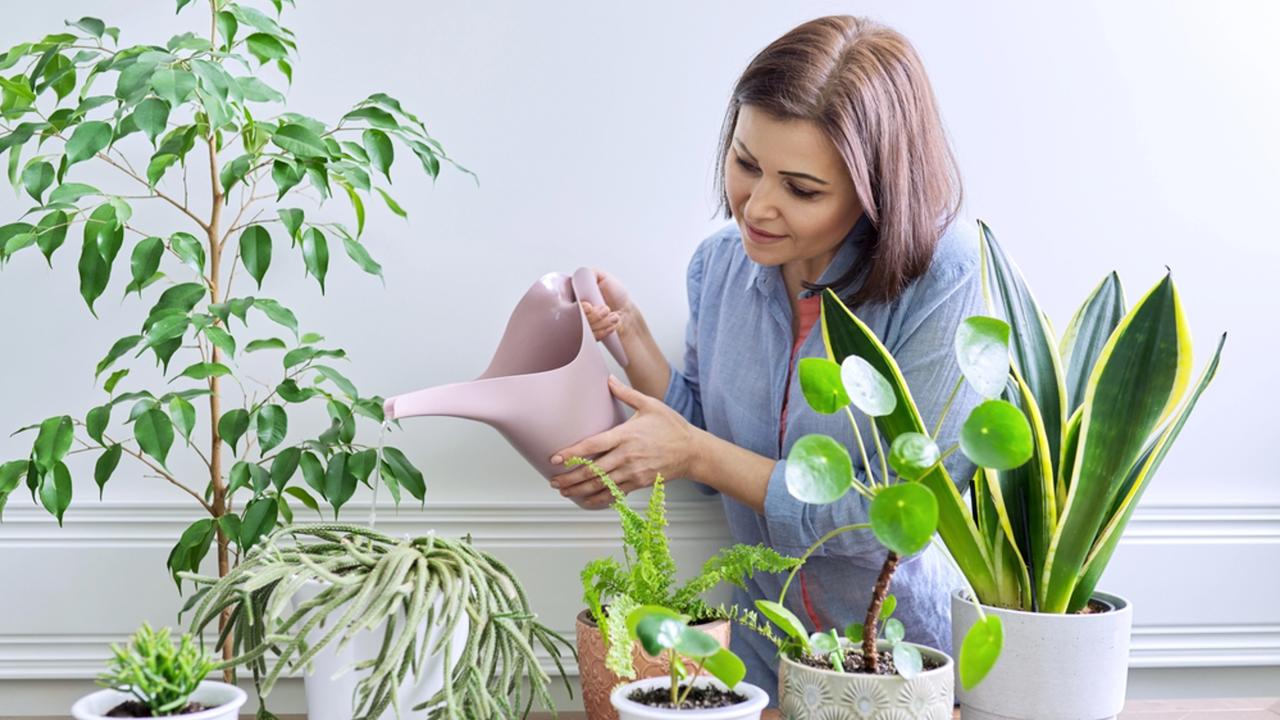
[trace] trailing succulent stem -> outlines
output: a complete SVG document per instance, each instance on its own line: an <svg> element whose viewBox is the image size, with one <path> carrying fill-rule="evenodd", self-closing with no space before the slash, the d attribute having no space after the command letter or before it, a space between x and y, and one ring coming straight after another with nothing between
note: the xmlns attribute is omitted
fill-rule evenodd
<svg viewBox="0 0 1280 720"><path fill-rule="evenodd" d="M561 650L572 645L538 622L517 579L499 560L463 541L433 536L397 539L363 527L337 524L292 525L273 532L222 579L184 573L199 589L186 608L193 612L192 632L200 632L225 612L231 617L219 641L231 643L236 655L222 664L249 666L262 697L268 695L284 673L302 670L324 647L342 647L363 632L380 632L383 638L376 657L360 659L353 669L366 672L356 685L353 718L377 718L395 703L399 684L412 673L415 677L429 655L443 653L446 678L442 690L412 710L430 710L433 718L522 717L535 703L552 710L548 677L534 652L537 645L550 655L563 678ZM295 593L313 581L324 588L306 602L294 602ZM418 643L417 632L424 624L440 633L435 643ZM463 646L452 645L452 637L461 622L467 625Z"/></svg>

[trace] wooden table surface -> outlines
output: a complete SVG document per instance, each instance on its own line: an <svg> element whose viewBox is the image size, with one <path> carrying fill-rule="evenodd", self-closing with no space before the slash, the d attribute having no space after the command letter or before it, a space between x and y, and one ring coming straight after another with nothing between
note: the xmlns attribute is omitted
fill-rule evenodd
<svg viewBox="0 0 1280 720"><path fill-rule="evenodd" d="M1280 698L1233 698L1226 699L1168 700L1129 700L1120 716L1122 720L1280 720ZM559 720L587 720L584 712L565 712L558 715ZM766 710L762 720L778 720L779 716L776 710ZM548 713L533 713L528 720L549 720L552 716ZM281 716L281 720L305 720L305 715ZM957 708L954 717L958 720L961 714ZM252 716L244 716L242 720L252 720Z"/></svg>
<svg viewBox="0 0 1280 720"><path fill-rule="evenodd" d="M1228 699L1176 700L1141 700L1129 701L1120 716L1122 720L1280 720L1280 698L1233 698ZM559 720L586 720L583 712L565 712L558 715ZM777 710L766 710L762 720L779 720ZM528 720L550 720L551 715L547 713L533 713ZM0 720L48 720L49 716L20 718L14 717L0 718ZM306 720L305 715L282 715L279 720ZM241 720L254 720L252 715L244 715ZM960 719L960 714L957 708L954 718Z"/></svg>

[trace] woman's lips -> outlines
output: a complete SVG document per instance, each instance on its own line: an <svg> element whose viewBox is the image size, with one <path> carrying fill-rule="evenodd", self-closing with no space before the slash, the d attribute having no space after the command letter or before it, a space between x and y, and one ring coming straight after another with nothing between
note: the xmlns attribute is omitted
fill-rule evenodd
<svg viewBox="0 0 1280 720"><path fill-rule="evenodd" d="M776 243L786 238L786 235L776 235L764 232L754 227L748 223L744 223L749 235L750 239L757 244L769 244Z"/></svg>

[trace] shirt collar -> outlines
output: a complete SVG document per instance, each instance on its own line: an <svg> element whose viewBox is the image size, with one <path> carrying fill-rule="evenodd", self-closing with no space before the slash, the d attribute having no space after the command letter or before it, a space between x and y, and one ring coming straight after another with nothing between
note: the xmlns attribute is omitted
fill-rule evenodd
<svg viewBox="0 0 1280 720"><path fill-rule="evenodd" d="M849 270L859 258L862 253L864 243L872 234L873 226L864 212L855 223L853 227L839 245L834 256L818 280L817 284L826 284L837 280ZM766 266L749 260L748 285L766 293L771 284L782 281L780 265ZM798 297L807 298L817 293L810 290L802 290Z"/></svg>

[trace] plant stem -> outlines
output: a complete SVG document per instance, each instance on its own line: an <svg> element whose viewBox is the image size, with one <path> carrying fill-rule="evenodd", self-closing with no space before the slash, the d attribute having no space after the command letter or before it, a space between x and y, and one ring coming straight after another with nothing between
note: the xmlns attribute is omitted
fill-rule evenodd
<svg viewBox="0 0 1280 720"><path fill-rule="evenodd" d="M690 678L689 684L676 704L676 709L686 701L694 688L694 682L701 673L705 664L706 658L702 658L694 672Z"/></svg>
<svg viewBox="0 0 1280 720"><path fill-rule="evenodd" d="M876 479L867 455L865 444L861 435L860 430L849 406L845 406L845 410L851 424L860 453L863 464L863 468L867 475L869 483L873 489L876 485Z"/></svg>
<svg viewBox="0 0 1280 720"><path fill-rule="evenodd" d="M885 449L882 445L875 417L870 417L870 424L873 438L881 469L882 480L887 487L889 483L889 475L887 463L887 457Z"/></svg>
<svg viewBox="0 0 1280 720"><path fill-rule="evenodd" d="M668 649L670 684L670 698L673 706L678 707L678 677L676 667L677 660L674 649Z"/></svg>
<svg viewBox="0 0 1280 720"><path fill-rule="evenodd" d="M783 604L790 584L808 557L827 541L841 533L859 529L870 529L870 523L858 523L844 526L834 529L823 536L807 549L805 553L801 556L800 561L791 571L780 592L778 603Z"/></svg>
<svg viewBox="0 0 1280 720"><path fill-rule="evenodd" d="M944 421L964 381L963 375L957 382L946 401L931 436L936 441L938 437Z"/></svg>
<svg viewBox="0 0 1280 720"><path fill-rule="evenodd" d="M228 512L228 500L222 474L221 439L218 427L221 414L220 382L217 376L209 377L211 441L209 460L215 522L219 576L224 578L230 571L229 538L218 520ZM214 133L211 129L207 141L209 168L212 192L209 224L204 225L209 243L209 285L211 304L220 302L219 289L221 254L219 231L224 193L219 176ZM210 0L211 19L210 24L210 44L216 48L216 26L217 0ZM222 649L224 661L234 658L233 639L228 633ZM219 631L223 633L231 618L231 608L222 610L219 620ZM234 666L228 666L224 671L224 680L229 683L235 682ZM214 344L210 354L212 363L220 363L220 349ZM214 327L221 322L215 318Z"/></svg>
<svg viewBox="0 0 1280 720"><path fill-rule="evenodd" d="M873 592L872 600L865 616L862 646L862 652L864 660L864 669L868 672L874 674L878 672L879 660L876 647L877 637L877 624L884 599L887 595L892 577L900 560L894 551L889 551L883 564Z"/></svg>

